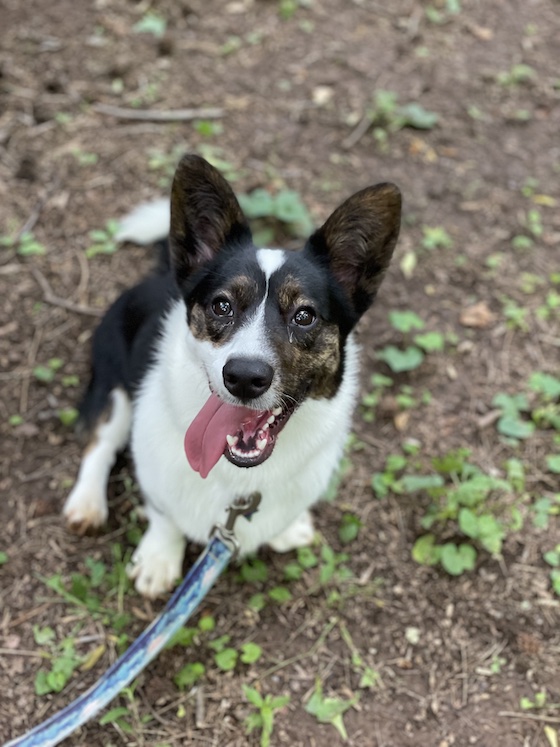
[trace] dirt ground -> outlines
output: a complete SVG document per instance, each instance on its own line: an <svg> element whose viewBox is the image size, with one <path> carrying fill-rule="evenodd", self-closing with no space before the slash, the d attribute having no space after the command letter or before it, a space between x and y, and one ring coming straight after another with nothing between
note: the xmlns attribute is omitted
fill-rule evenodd
<svg viewBox="0 0 560 747"><path fill-rule="evenodd" d="M404 224L397 254L374 308L359 327L364 354L364 394L374 372L392 376L367 423L363 406L356 413L357 439L335 503L324 503L314 512L323 545L348 554L347 573L318 584L316 568L286 584L285 566L296 559L262 551L269 577L240 583L238 570L228 571L204 602L203 613L216 621L213 633L199 633L193 644L166 650L140 677L133 692L118 699L122 717L89 723L65 745L258 745L261 732L246 733L246 717L254 710L243 693L243 683L269 696L290 695L290 703L276 710L271 745L316 746L344 743L339 731L306 711L319 681L324 695L349 705L343 716L348 745L359 747L451 746L558 747L560 720L560 597L552 590L550 553L559 552L558 475L547 460L560 452L558 429L538 426L532 436L516 441L499 432L497 394L533 394L526 383L535 372L558 376L560 355L560 72L560 6L557 0L474 0L450 1L286 0L98 0L84 4L63 0L0 0L0 434L0 741L16 736L56 711L95 681L118 655L116 615L91 614L53 589L53 577L69 590L73 573L88 576L86 558L113 568L117 547L129 553L138 530L138 496L126 458L116 469L109 489L113 516L98 537L74 537L60 519L61 506L79 466L80 442L58 414L76 406L87 377L89 339L100 311L151 264L150 250L127 246L87 258L91 230L99 230L139 202L165 193L174 161L188 149L222 160L238 191L296 189L318 224L348 194L374 181L395 181L404 193ZM427 492L374 494L370 481L391 455L411 453L417 451L409 473L432 474L431 459L468 447L471 461L483 474L504 478L506 460L517 459L525 471L524 486L502 497L502 508L517 506L518 525L507 530L501 554L479 548L475 569L456 575L415 562L411 553L431 500ZM375 352L406 341L387 314L411 309L448 342L413 371L394 374ZM103 604L127 615L126 633L131 641L164 605L148 603L127 587L121 596L108 589ZM61 693L35 694L37 672L48 669L68 639L83 660ZM163 122L115 117L98 105L165 111L201 107L221 110L221 120ZM394 92L398 105L416 103L439 118L428 130L397 126L395 99L383 119L370 126L380 90ZM263 648L259 659L224 672L216 666L209 641L227 634L236 650L249 640ZM189 662L200 662L207 671L194 685L178 689L172 678ZM343 546L339 531L345 513L361 523L357 538ZM258 608L250 599L280 586L292 595ZM451 520L433 530L441 541L466 540ZM50 642L40 639L44 629L55 631ZM44 253L23 236L31 231Z"/></svg>

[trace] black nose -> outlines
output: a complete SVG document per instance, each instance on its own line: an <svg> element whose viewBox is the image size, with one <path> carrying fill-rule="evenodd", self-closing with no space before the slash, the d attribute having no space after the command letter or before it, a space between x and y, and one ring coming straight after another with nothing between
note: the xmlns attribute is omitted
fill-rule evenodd
<svg viewBox="0 0 560 747"><path fill-rule="evenodd" d="M223 369L223 380L228 391L234 396L244 401L254 399L265 393L270 387L274 374L273 368L266 362L258 359L244 358L231 358L225 365Z"/></svg>

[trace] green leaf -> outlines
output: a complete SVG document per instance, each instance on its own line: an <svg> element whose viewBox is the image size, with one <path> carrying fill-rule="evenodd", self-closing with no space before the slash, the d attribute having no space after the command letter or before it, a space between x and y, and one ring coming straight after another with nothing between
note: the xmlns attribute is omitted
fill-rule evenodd
<svg viewBox="0 0 560 747"><path fill-rule="evenodd" d="M404 493L412 493L424 490L431 490L442 487L445 483L441 475L434 474L432 475L404 475L399 481L399 486Z"/></svg>
<svg viewBox="0 0 560 747"><path fill-rule="evenodd" d="M359 694L349 700L343 700L339 698L327 697L323 696L321 683L317 679L315 691L304 709L312 715L321 723L330 723L336 728L343 740L347 740L347 735L342 718L343 714L350 708L357 703L359 699Z"/></svg>
<svg viewBox="0 0 560 747"><path fill-rule="evenodd" d="M203 664L199 662L193 662L195 663L190 663L183 667L173 678L176 685L181 691L192 687L205 673L205 668Z"/></svg>
<svg viewBox="0 0 560 747"><path fill-rule="evenodd" d="M250 642L246 642L241 647L241 661L246 664L250 664L254 663L260 659L262 655L262 647L256 643Z"/></svg>
<svg viewBox="0 0 560 747"><path fill-rule="evenodd" d="M560 454L550 455L546 456L546 460L547 468L550 472L552 472L556 474L560 474Z"/></svg>
<svg viewBox="0 0 560 747"><path fill-rule="evenodd" d="M297 549L297 555L298 563L305 569L309 569L317 566L318 562L317 558L315 554L311 548L307 547L303 547Z"/></svg>
<svg viewBox="0 0 560 747"><path fill-rule="evenodd" d="M286 587L278 586L270 590L268 594L271 599L275 602L281 604L290 601L292 598L292 594Z"/></svg>
<svg viewBox="0 0 560 747"><path fill-rule="evenodd" d="M476 539L479 535L479 523L478 518L472 510L468 508L461 508L458 517L458 522L460 530L469 537Z"/></svg>
<svg viewBox="0 0 560 747"><path fill-rule="evenodd" d="M240 570L240 574L243 581L250 583L265 582L268 577L268 570L266 564L261 560L257 558L247 559L242 565Z"/></svg>
<svg viewBox="0 0 560 747"><path fill-rule="evenodd" d="M55 372L49 367L44 365L39 365L33 368L33 374L37 380L44 383L48 383L52 382L55 376Z"/></svg>
<svg viewBox="0 0 560 747"><path fill-rule="evenodd" d="M380 360L382 360L396 373L411 371L419 367L424 359L424 354L418 347L410 346L403 350L401 350L394 346L390 345L383 348L377 355Z"/></svg>
<svg viewBox="0 0 560 747"><path fill-rule="evenodd" d="M238 652L232 648L226 648L215 654L214 659L217 666L223 671L230 671L234 669L238 658Z"/></svg>
<svg viewBox="0 0 560 747"><path fill-rule="evenodd" d="M126 716L130 716L130 712L128 708L124 706L119 706L121 707L116 707L110 710L99 719L99 724L102 726L113 723L117 722L121 718Z"/></svg>
<svg viewBox="0 0 560 747"><path fill-rule="evenodd" d="M443 333L433 331L421 335L417 335L413 338L415 343L426 352L438 352L444 350L445 340Z"/></svg>
<svg viewBox="0 0 560 747"><path fill-rule="evenodd" d="M214 630L216 626L215 618L211 615L206 614L201 617L198 623L198 627L201 632L210 632Z"/></svg>
<svg viewBox="0 0 560 747"><path fill-rule="evenodd" d="M264 702L263 698L257 690L245 684L242 684L242 688L246 698L251 704L257 708L261 708Z"/></svg>
<svg viewBox="0 0 560 747"><path fill-rule="evenodd" d="M271 194L263 188L255 190L249 194L239 194L238 199L242 210L249 219L253 219L269 217L274 214L274 200Z"/></svg>
<svg viewBox="0 0 560 747"><path fill-rule="evenodd" d="M531 389L539 393L552 400L560 398L560 379L550 375L540 372L534 372L529 379L528 384Z"/></svg>
<svg viewBox="0 0 560 747"><path fill-rule="evenodd" d="M397 330L405 334L415 329L422 330L425 325L423 320L414 312L409 310L401 311L396 310L389 312L389 319L392 326Z"/></svg>
<svg viewBox="0 0 560 747"><path fill-rule="evenodd" d="M303 570L300 564L296 562L292 562L284 565L284 576L287 581L296 581L300 579L303 575Z"/></svg>
<svg viewBox="0 0 560 747"><path fill-rule="evenodd" d="M517 417L509 415L505 415L497 422L497 429L499 433L510 438L519 439L526 439L533 435L536 427L534 423L530 421L525 421Z"/></svg>
<svg viewBox="0 0 560 747"><path fill-rule="evenodd" d="M475 566L477 554L475 549L471 545L465 544L458 546L453 543L447 543L441 547L441 563L443 568L451 575L457 576L466 571L473 570Z"/></svg>
<svg viewBox="0 0 560 747"><path fill-rule="evenodd" d="M260 612L266 605L266 597L264 593L257 593L252 596L249 600L248 605L250 609L256 612Z"/></svg>
<svg viewBox="0 0 560 747"><path fill-rule="evenodd" d="M198 632L197 628L187 627L183 627L178 630L171 638L166 645L165 648L170 648L176 645L187 647L191 646L195 639Z"/></svg>
<svg viewBox="0 0 560 747"><path fill-rule="evenodd" d="M345 513L342 517L342 523L339 529L339 537L342 544L348 544L356 539L362 526L362 523L358 517L353 514Z"/></svg>
<svg viewBox="0 0 560 747"><path fill-rule="evenodd" d="M8 561L8 555L4 551L0 551L0 566L6 564Z"/></svg>
<svg viewBox="0 0 560 747"><path fill-rule="evenodd" d="M435 544L435 537L431 534L426 534L416 540L412 548L412 556L415 561L421 565L430 566L434 566L439 562L441 554L441 547Z"/></svg>
<svg viewBox="0 0 560 747"><path fill-rule="evenodd" d="M167 24L165 18L151 10L144 15L142 19L133 26L133 30L137 33L148 33L160 38L165 34Z"/></svg>
<svg viewBox="0 0 560 747"><path fill-rule="evenodd" d="M397 108L397 113L404 127L410 127L415 129L428 130L434 128L440 117L434 112L429 111L415 101L410 103Z"/></svg>
<svg viewBox="0 0 560 747"><path fill-rule="evenodd" d="M55 632L52 627L46 626L42 628L35 624L32 627L34 639L38 646L43 646L54 641L56 636Z"/></svg>
<svg viewBox="0 0 560 747"><path fill-rule="evenodd" d="M75 424L79 416L79 412L76 408L72 407L66 407L58 411L58 416L60 421L64 426L69 427Z"/></svg>

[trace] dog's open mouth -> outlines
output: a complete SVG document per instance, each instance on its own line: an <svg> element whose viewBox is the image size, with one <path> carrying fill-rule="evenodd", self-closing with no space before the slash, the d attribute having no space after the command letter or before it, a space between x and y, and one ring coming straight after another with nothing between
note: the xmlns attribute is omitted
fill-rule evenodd
<svg viewBox="0 0 560 747"><path fill-rule="evenodd" d="M213 393L187 430L184 441L185 454L192 468L205 478L223 454L232 463L240 467L252 467L261 464L271 455L278 435L294 412L295 407L277 407L271 410L260 411L241 406L235 406L225 403Z"/></svg>

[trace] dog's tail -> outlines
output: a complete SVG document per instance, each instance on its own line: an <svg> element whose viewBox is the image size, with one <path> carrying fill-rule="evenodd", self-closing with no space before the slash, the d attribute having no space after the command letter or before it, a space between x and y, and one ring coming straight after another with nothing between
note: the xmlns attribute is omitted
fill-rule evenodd
<svg viewBox="0 0 560 747"><path fill-rule="evenodd" d="M140 204L120 220L118 229L114 238L119 242L128 242L142 246L152 244L168 237L170 225L170 203L168 198L162 198L157 200Z"/></svg>
<svg viewBox="0 0 560 747"><path fill-rule="evenodd" d="M140 204L119 221L119 227L115 235L116 241L120 243L129 242L137 245L144 246L155 244L159 252L156 272L165 273L170 269L169 249L167 240L170 226L170 202L167 197L152 201Z"/></svg>

